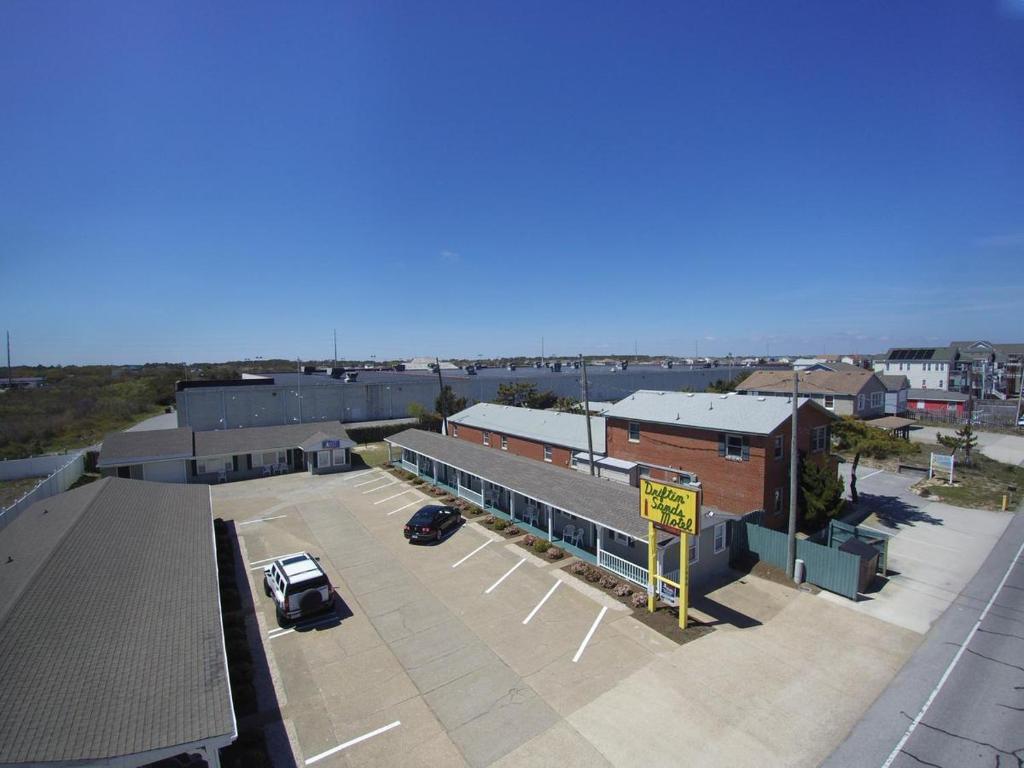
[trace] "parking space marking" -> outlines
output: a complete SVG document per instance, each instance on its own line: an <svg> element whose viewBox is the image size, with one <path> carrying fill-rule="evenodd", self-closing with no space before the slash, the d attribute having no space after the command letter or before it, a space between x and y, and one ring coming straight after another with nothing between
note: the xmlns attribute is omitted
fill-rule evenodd
<svg viewBox="0 0 1024 768"><path fill-rule="evenodd" d="M509 576L526 561L526 558L524 557L488 588L484 592L484 594L490 594L495 589Z"/></svg>
<svg viewBox="0 0 1024 768"><path fill-rule="evenodd" d="M586 647L591 639L603 617L608 609L605 605L601 610L587 634L583 640L572 660L573 663L577 663L581 657Z"/></svg>
<svg viewBox="0 0 1024 768"><path fill-rule="evenodd" d="M371 475L377 475L377 469L372 469L364 471L350 473L352 474L339 480L339 483L344 484L350 483L354 480L365 478Z"/></svg>
<svg viewBox="0 0 1024 768"><path fill-rule="evenodd" d="M271 562L286 556L288 555L280 555L276 556L267 558L251 561L249 564L250 566L262 564L268 564ZM292 554L291 552L286 554Z"/></svg>
<svg viewBox="0 0 1024 768"><path fill-rule="evenodd" d="M356 744L383 733L400 725L402 721L394 721L394 722L351 740L305 760L305 765L310 765Z"/></svg>
<svg viewBox="0 0 1024 768"><path fill-rule="evenodd" d="M289 628L279 628L271 630L267 635L268 639L274 639L298 630L311 629L334 622L338 619L335 615L331 615L312 622L308 622L303 624L298 624Z"/></svg>
<svg viewBox="0 0 1024 768"><path fill-rule="evenodd" d="M409 488L398 493L380 500L375 501L373 502L376 506L385 502L392 500L415 490L414 488Z"/></svg>
<svg viewBox="0 0 1024 768"><path fill-rule="evenodd" d="M352 487L358 487L376 482L379 482L385 478L381 476L375 476L369 480L359 483L354 484Z"/></svg>
<svg viewBox="0 0 1024 768"><path fill-rule="evenodd" d="M244 521L237 523L239 526L243 525L247 525L256 523L268 521L283 518L288 516L286 515L277 515L268 517L260 518Z"/></svg>
<svg viewBox="0 0 1024 768"><path fill-rule="evenodd" d="M874 476L885 471L886 470L880 469L867 475L862 477L858 478L859 481L862 481Z"/></svg>
<svg viewBox="0 0 1024 768"><path fill-rule="evenodd" d="M555 582L550 589L535 607L531 611L522 622L523 625L527 625L535 615L561 584L563 583L561 579L556 579Z"/></svg>
<svg viewBox="0 0 1024 768"><path fill-rule="evenodd" d="M488 539L487 541L455 563L450 567L456 568L488 545L494 540Z"/></svg>
<svg viewBox="0 0 1024 768"><path fill-rule="evenodd" d="M400 482L396 479L379 486L362 491L363 495L375 492L391 486Z"/></svg>
<svg viewBox="0 0 1024 768"><path fill-rule="evenodd" d="M390 516L394 514L417 504L422 500L417 499L392 511L387 513L387 516Z"/></svg>

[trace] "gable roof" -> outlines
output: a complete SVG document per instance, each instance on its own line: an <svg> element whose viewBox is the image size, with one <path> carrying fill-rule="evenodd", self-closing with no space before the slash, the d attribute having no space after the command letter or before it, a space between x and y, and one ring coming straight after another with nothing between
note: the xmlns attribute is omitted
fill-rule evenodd
<svg viewBox="0 0 1024 768"><path fill-rule="evenodd" d="M510 435L578 450L587 450L587 418L582 414L543 410L487 403L478 403L449 417L449 422ZM605 453L605 418L593 415L590 420L594 453Z"/></svg>
<svg viewBox="0 0 1024 768"><path fill-rule="evenodd" d="M777 397L762 397L732 393L725 395L705 393L691 393L639 390L617 403L605 413L606 418L618 418L710 430L768 435L793 414L790 399ZM810 407L820 409L824 413L832 414L806 398L801 398L799 408Z"/></svg>
<svg viewBox="0 0 1024 768"><path fill-rule="evenodd" d="M0 561L5 561L0 602L0 763L22 763L101 760L206 742L229 743L236 732L226 665L208 487L107 478L35 503L0 532Z"/></svg>
<svg viewBox="0 0 1024 768"><path fill-rule="evenodd" d="M874 380L881 384L874 372L869 370L857 368L853 370L799 372L799 390L801 394L854 396L860 393ZM762 391L769 392L791 392L793 384L793 371L757 371L752 374L737 387L737 391L746 393Z"/></svg>
<svg viewBox="0 0 1024 768"><path fill-rule="evenodd" d="M193 457L193 431L189 428L174 428L170 429L116 432L107 435L103 441L97 465L101 467L165 460L188 458Z"/></svg>
<svg viewBox="0 0 1024 768"><path fill-rule="evenodd" d="M879 378L885 386L888 392L896 392L909 387L909 380L906 376L900 375L893 375L877 374Z"/></svg>
<svg viewBox="0 0 1024 768"><path fill-rule="evenodd" d="M908 400L918 400L952 402L965 402L970 398L967 394L943 390L931 389L910 389L907 394Z"/></svg>

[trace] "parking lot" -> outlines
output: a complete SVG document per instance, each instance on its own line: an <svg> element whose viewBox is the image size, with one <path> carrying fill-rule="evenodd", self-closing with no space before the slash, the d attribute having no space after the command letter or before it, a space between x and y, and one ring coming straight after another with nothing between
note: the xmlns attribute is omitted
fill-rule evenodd
<svg viewBox="0 0 1024 768"><path fill-rule="evenodd" d="M281 713L298 765L472 765L550 763L596 766L609 764L565 719L659 656L675 650L676 645L631 618L624 607L560 571L561 563L547 563L476 525L466 524L438 545L412 546L403 537L403 523L428 497L377 469L315 478L293 475L218 486L212 490L216 515L235 522ZM272 558L304 550L318 555L340 598L334 614L279 628L271 600L263 595L261 567Z"/></svg>

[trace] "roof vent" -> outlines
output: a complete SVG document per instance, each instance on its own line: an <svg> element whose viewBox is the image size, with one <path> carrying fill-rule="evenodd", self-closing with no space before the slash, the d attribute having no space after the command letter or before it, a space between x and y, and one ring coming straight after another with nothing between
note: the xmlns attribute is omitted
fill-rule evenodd
<svg viewBox="0 0 1024 768"><path fill-rule="evenodd" d="M713 410L713 401L709 401L708 410Z"/></svg>
<svg viewBox="0 0 1024 768"><path fill-rule="evenodd" d="M680 420L680 415L677 411L676 418L677 421Z"/></svg>
<svg viewBox="0 0 1024 768"><path fill-rule="evenodd" d="M722 394L721 396L720 394L720 399L724 399L723 400L728 398L728 394Z"/></svg>
<svg viewBox="0 0 1024 768"><path fill-rule="evenodd" d="M687 392L687 397L693 398L694 397L694 393L693 392L689 392L688 394Z"/></svg>

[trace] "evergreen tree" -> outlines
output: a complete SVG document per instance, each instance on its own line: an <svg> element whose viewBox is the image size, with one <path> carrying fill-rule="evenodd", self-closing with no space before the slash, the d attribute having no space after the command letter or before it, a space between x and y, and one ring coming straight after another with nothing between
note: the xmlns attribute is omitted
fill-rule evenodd
<svg viewBox="0 0 1024 768"><path fill-rule="evenodd" d="M845 482L832 469L828 463L821 465L813 461L806 461L801 455L798 494L798 507L806 530L812 531L820 529L831 519L840 515L844 505L843 495Z"/></svg>

